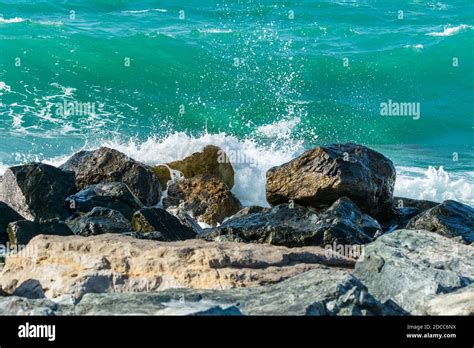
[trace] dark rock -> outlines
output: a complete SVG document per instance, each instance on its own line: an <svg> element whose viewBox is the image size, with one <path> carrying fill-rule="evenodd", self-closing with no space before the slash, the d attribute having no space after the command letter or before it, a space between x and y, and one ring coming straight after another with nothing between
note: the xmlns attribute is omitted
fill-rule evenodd
<svg viewBox="0 0 474 348"><path fill-rule="evenodd" d="M406 311L416 315L425 313L425 306L428 301L444 293L450 293L466 286L474 282L474 248L432 232L420 230L399 230L384 235L371 244L365 246L364 254L356 264L354 275L367 287L369 292L382 302L391 300L395 302Z"/></svg>
<svg viewBox="0 0 474 348"><path fill-rule="evenodd" d="M157 178L153 172L152 168L134 160L119 151L105 147L92 151L80 151L74 155L64 164L60 168L64 170L70 170L76 173L76 184L80 190L90 185L94 184L114 182L124 182L134 194L146 205L153 205L159 202L161 194L161 188L158 177Z"/></svg>
<svg viewBox="0 0 474 348"><path fill-rule="evenodd" d="M118 182L114 182L110 183L106 183L89 186L76 194L71 196L66 199L67 204L71 210L85 213L90 211L96 207L101 207L113 209L118 211L124 215L124 217L130 220L133 216L134 212L144 207L140 200L131 192L126 184Z"/></svg>
<svg viewBox="0 0 474 348"><path fill-rule="evenodd" d="M45 298L44 290L43 289L41 285L37 280L33 279L29 279L18 286L15 290L12 295L14 296L18 296L30 299L36 299Z"/></svg>
<svg viewBox="0 0 474 348"><path fill-rule="evenodd" d="M166 239L164 235L160 232L156 231L151 231L153 232L148 232L144 233L140 232L132 232L124 233L124 235L128 235L134 238L146 240L165 241L166 241Z"/></svg>
<svg viewBox="0 0 474 348"><path fill-rule="evenodd" d="M382 226L385 231L392 231L396 229L401 229L406 228L407 224L410 219L426 210L440 204L435 202L425 200L421 200L399 197L394 197L394 201L391 209L386 209L383 213L378 215L377 217Z"/></svg>
<svg viewBox="0 0 474 348"><path fill-rule="evenodd" d="M272 206L293 201L297 204L319 208L327 207L341 197L348 197L355 202L362 211L375 215L381 213L392 205L393 193L396 175L395 169L391 161L381 154L364 146L348 143L317 147L304 153L299 157L278 167L271 168L267 173L266 195L268 201Z"/></svg>
<svg viewBox="0 0 474 348"><path fill-rule="evenodd" d="M26 219L35 221L57 218L63 219L70 215L69 211L65 208L64 203L65 198L76 192L74 177L73 172L66 172L50 165L38 163L29 164L11 167L6 171L3 179L0 185L0 200L6 203Z"/></svg>
<svg viewBox="0 0 474 348"><path fill-rule="evenodd" d="M442 203L412 218L408 223L406 227L408 229L422 229L437 233L450 238L460 237L467 243L474 243L474 209L467 205L451 200L447 200Z"/></svg>
<svg viewBox="0 0 474 348"><path fill-rule="evenodd" d="M296 205L282 204L275 207L270 210L231 218L227 220L220 226L206 231L201 237L206 240L266 243L291 247L314 245L353 244L363 244L372 241L372 236L381 229L380 225L368 215L362 214L358 208L349 199L344 197L336 201L325 213L319 214L315 210Z"/></svg>
<svg viewBox="0 0 474 348"><path fill-rule="evenodd" d="M194 231L197 235L201 235L203 233L203 229L201 227L185 210L180 208L181 207L171 207L166 210L166 211L177 218L181 224L188 227Z"/></svg>
<svg viewBox="0 0 474 348"><path fill-rule="evenodd" d="M132 230L131 224L119 211L107 208L100 207L96 207L89 212L82 215L80 214L76 214L70 217L66 222L69 227L76 235L87 236L109 233L124 233Z"/></svg>
<svg viewBox="0 0 474 348"><path fill-rule="evenodd" d="M245 207L229 218L227 219L233 219L241 217L252 214L258 213L269 212L270 210L270 208L266 208L254 205L254 206Z"/></svg>
<svg viewBox="0 0 474 348"><path fill-rule="evenodd" d="M20 220L24 220L24 218L11 208L5 203L4 202L0 202L0 244L6 245L5 244L7 243L8 239L7 227L9 223Z"/></svg>
<svg viewBox="0 0 474 348"><path fill-rule="evenodd" d="M160 178L160 182L163 188L166 188L168 182L171 178L169 168L180 171L185 178L191 178L200 175L211 175L220 178L228 187L230 190L234 185L234 171L229 159L225 152L217 146L211 145L205 146L202 152L197 152L181 160L176 161L163 165L159 165L154 168L155 174Z"/></svg>
<svg viewBox="0 0 474 348"><path fill-rule="evenodd" d="M402 197L399 197L395 196L393 206L397 208L403 208L407 207L414 208L418 209L421 212L429 209L439 204L439 203L431 201L425 200L420 200Z"/></svg>
<svg viewBox="0 0 474 348"><path fill-rule="evenodd" d="M156 208L145 208L138 211L133 215L132 224L133 229L141 233L146 234L154 232L159 232L165 238L162 240L173 241L191 239L196 238L196 233L190 228L181 224L179 220L164 209Z"/></svg>
<svg viewBox="0 0 474 348"><path fill-rule="evenodd" d="M10 223L7 228L10 245L25 245L34 237L38 235L55 235L64 236L73 235L73 234L69 227L63 222L56 219L49 220L44 220L40 222L35 222L27 220L23 220Z"/></svg>
<svg viewBox="0 0 474 348"><path fill-rule="evenodd" d="M190 212L194 218L209 225L214 226L241 209L241 203L232 193L225 183L218 178L213 176L204 176L200 175L189 179L184 179L171 183L168 188L168 196L163 200L163 204L166 209L173 206L179 206L186 211Z"/></svg>

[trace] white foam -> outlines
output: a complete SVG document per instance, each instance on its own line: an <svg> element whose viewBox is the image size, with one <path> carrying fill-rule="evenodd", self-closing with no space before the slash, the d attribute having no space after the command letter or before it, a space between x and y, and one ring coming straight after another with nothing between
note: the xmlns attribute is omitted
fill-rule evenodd
<svg viewBox="0 0 474 348"><path fill-rule="evenodd" d="M18 23L23 22L26 20L20 17L16 17L8 19L7 19L0 17L0 23L8 24L13 23Z"/></svg>
<svg viewBox="0 0 474 348"><path fill-rule="evenodd" d="M167 12L167 9L156 8L154 9L149 9L139 10L135 10L121 11L121 13L134 14L146 13L151 12L163 12L161 13Z"/></svg>
<svg viewBox="0 0 474 348"><path fill-rule="evenodd" d="M265 196L266 171L272 167L280 165L293 159L304 151L303 143L293 141L282 142L283 146L277 141L266 146L262 146L252 139L242 140L224 133L212 134L205 134L194 137L178 131L164 138L150 138L143 142L132 140L125 142L118 140L107 141L100 143L89 143L82 149L92 149L102 146L107 146L118 150L135 159L151 165L161 164L180 159L202 150L205 146L211 144L219 146L226 152L230 159L235 172L235 184L232 190L245 206L254 205L268 206ZM395 187L395 195L410 198L431 200L440 202L447 199L453 199L474 206L474 184L472 180L472 173L466 172L460 174L448 173L442 166L438 169L430 166L427 170L417 167L397 167L397 179ZM73 153L71 153L52 158L46 159L38 157L15 157L16 163L23 163L33 161L40 161L53 165L58 166L65 162ZM8 166L0 163L0 176Z"/></svg>
<svg viewBox="0 0 474 348"><path fill-rule="evenodd" d="M11 91L11 87L4 82L0 81L0 91L12 92Z"/></svg>
<svg viewBox="0 0 474 348"><path fill-rule="evenodd" d="M215 134L207 134L197 137L193 137L183 133L174 133L163 139L151 138L144 142L140 143L133 141L126 143L118 141L110 141L103 144L125 153L131 157L151 165L155 165L181 159L201 150L207 145L211 144L219 146L226 152L230 159L235 172L235 185L232 191L241 201L245 205L257 205L268 206L265 196L266 171L273 166L280 165L290 160L303 151L301 143L297 142L282 147L276 146L270 146L266 148L259 146L253 139L239 140L238 138L221 133Z"/></svg>
<svg viewBox="0 0 474 348"><path fill-rule="evenodd" d="M215 33L219 34L220 33L231 33L234 31L230 29L223 29L211 28L209 29L199 29L197 30L201 33L211 33L211 34Z"/></svg>
<svg viewBox="0 0 474 348"><path fill-rule="evenodd" d="M457 200L470 205L474 205L474 184L469 182L466 178L452 178L450 174L444 170L442 166L437 169L434 167L431 166L420 176L418 168L412 168L417 170L415 171L408 169L410 168L396 169L400 173L397 177L395 188L395 195L409 198L430 200L440 202L449 199Z"/></svg>
<svg viewBox="0 0 474 348"><path fill-rule="evenodd" d="M461 25L455 26L445 26L443 31L441 32L431 32L426 35L430 36L441 37L451 36L456 34L464 30L469 29L473 29L474 27L474 26L462 24Z"/></svg>

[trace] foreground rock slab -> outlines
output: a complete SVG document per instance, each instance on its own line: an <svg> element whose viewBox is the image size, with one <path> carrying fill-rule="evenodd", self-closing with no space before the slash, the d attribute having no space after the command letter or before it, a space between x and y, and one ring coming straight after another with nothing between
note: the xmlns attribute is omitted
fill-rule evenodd
<svg viewBox="0 0 474 348"><path fill-rule="evenodd" d="M15 255L8 256L3 270L0 275L0 287L12 294L23 282L34 279L40 283L47 297L53 298L66 294L79 298L89 292L133 292L160 291L171 288L224 289L238 287L248 287L278 282L308 270L325 266L338 267L353 267L354 262L345 258L327 256L324 249L317 247L309 247L294 249L264 245L229 243L215 243L198 240L190 240L178 242L162 242L135 239L127 236L107 234L89 237L74 236L70 237L44 236L35 237L22 251Z"/></svg>
<svg viewBox="0 0 474 348"><path fill-rule="evenodd" d="M161 186L158 178L153 172L152 168L135 160L116 150L105 147L92 151L81 151L72 156L69 160L60 167L61 169L75 172L76 185L80 190L90 185L102 183L119 182L125 183L130 189L141 201L144 205L153 205L159 202L161 195Z"/></svg>
<svg viewBox="0 0 474 348"><path fill-rule="evenodd" d="M364 212L375 215L391 206L396 175L395 169L391 161L381 154L364 146L349 143L347 144L337 144L319 147L307 151L299 157L278 167L271 168L267 173L266 193L267 201L273 206L293 200L294 202L304 206L312 206L318 208L327 207L341 197L348 197Z"/></svg>
<svg viewBox="0 0 474 348"><path fill-rule="evenodd" d="M26 219L31 220L52 219L57 218L64 219L68 217L70 213L65 207L64 200L70 195L76 192L74 177L73 172L67 172L50 165L39 163L31 163L29 164L11 167L7 169L0 184L0 200L6 203Z"/></svg>
<svg viewBox="0 0 474 348"><path fill-rule="evenodd" d="M438 233L446 237L453 238L461 238L467 243L474 243L474 209L467 205L451 200L447 200L440 204L412 218L408 223L406 227L408 229L422 229Z"/></svg>
<svg viewBox="0 0 474 348"><path fill-rule="evenodd" d="M76 305L58 304L44 299L38 300L27 300L16 297L0 298L0 311L5 315L25 314L86 315L314 315L402 315L407 313L390 301L382 304L374 298L360 282L346 270L338 269L316 268L275 284L250 288L238 288L222 290L177 289L164 291L157 293L142 293L86 294Z"/></svg>
<svg viewBox="0 0 474 348"><path fill-rule="evenodd" d="M432 232L420 230L400 230L384 235L365 247L364 257L358 260L354 273L377 299L383 302L390 299L412 314L426 314L425 306L427 302L443 294L449 294L474 282L474 248L470 246Z"/></svg>

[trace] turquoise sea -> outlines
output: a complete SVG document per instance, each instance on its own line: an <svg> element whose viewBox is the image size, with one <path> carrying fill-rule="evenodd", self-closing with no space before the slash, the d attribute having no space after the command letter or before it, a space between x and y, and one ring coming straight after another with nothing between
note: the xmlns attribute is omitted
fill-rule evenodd
<svg viewBox="0 0 474 348"><path fill-rule="evenodd" d="M396 194L439 201L452 198L474 205L474 4L473 0L413 1L374 0L222 1L198 0L141 1L109 0L40 0L36 1L0 0L0 175L8 166L33 160L59 164L79 149L109 145L151 165L181 158L213 142L231 154L236 172L235 194L246 204L264 204L264 174L269 167L283 163L310 147L321 144L352 141L370 146L391 157L397 168ZM419 106L419 116L381 116L381 103L413 103Z"/></svg>

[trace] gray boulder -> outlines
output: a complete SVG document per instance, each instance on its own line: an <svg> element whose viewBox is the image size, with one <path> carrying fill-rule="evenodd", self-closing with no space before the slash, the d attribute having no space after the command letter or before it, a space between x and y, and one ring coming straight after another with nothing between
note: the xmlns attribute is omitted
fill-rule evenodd
<svg viewBox="0 0 474 348"><path fill-rule="evenodd" d="M140 200L132 193L126 184L118 182L113 182L111 183L103 183L89 186L77 193L67 198L66 202L70 209L74 211L87 213L96 207L101 207L113 209L118 211L124 215L124 217L130 220L133 216L134 212L144 207Z"/></svg>
<svg viewBox="0 0 474 348"><path fill-rule="evenodd" d="M134 160L119 151L105 147L92 151L81 151L72 156L69 160L60 167L60 169L73 171L75 175L77 187L81 189L94 184L114 182L124 182L129 188L141 201L144 205L153 205L159 202L161 195L161 188L159 179L154 173L152 168Z"/></svg>
<svg viewBox="0 0 474 348"><path fill-rule="evenodd" d="M462 238L463 241L467 243L474 243L474 209L467 205L451 200L447 200L442 203L412 218L408 223L406 227L408 229L422 229L437 233L450 238Z"/></svg>
<svg viewBox="0 0 474 348"><path fill-rule="evenodd" d="M44 220L40 222L35 222L27 220L22 220L13 222L8 225L7 229L10 245L25 245L34 237L38 235L51 235L66 236L73 235L73 233L65 223L57 219L53 219L49 220Z"/></svg>
<svg viewBox="0 0 474 348"><path fill-rule="evenodd" d="M20 220L24 220L25 219L5 203L4 202L0 202L0 244L6 244L8 240L8 236L7 229L9 223Z"/></svg>
<svg viewBox="0 0 474 348"><path fill-rule="evenodd" d="M89 212L82 215L76 214L70 217L66 222L69 227L76 235L87 236L109 233L124 233L132 230L131 224L119 211L107 208L100 207L96 207Z"/></svg>
<svg viewBox="0 0 474 348"><path fill-rule="evenodd" d="M271 209L251 214L238 214L227 220L219 227L205 231L201 238L206 240L225 241L233 241L250 243L265 243L290 247L313 245L325 246L336 244L364 244L370 242L377 231L382 230L378 222L367 215L361 213L355 204L347 198L343 197L335 202L325 213L318 213L314 210L297 205L281 204Z"/></svg>
<svg viewBox="0 0 474 348"><path fill-rule="evenodd" d="M164 238L157 240L174 241L192 239L196 237L196 232L192 229L180 223L179 219L175 217L163 209L157 208L145 208L138 211L133 215L132 222L132 228L136 231L145 234L155 232L159 232Z"/></svg>
<svg viewBox="0 0 474 348"><path fill-rule="evenodd" d="M432 232L420 230L399 230L385 235L365 247L363 255L356 264L354 275L362 281L369 291L373 295L380 301L392 300L405 310L413 314L424 314L426 302L442 294L450 293L466 286L474 282L474 248Z"/></svg>
<svg viewBox="0 0 474 348"><path fill-rule="evenodd" d="M392 205L393 193L396 175L395 169L391 161L381 154L364 146L349 143L317 147L307 151L299 157L278 167L271 168L267 173L266 193L267 201L273 206L291 201L301 205L322 208L329 206L338 199L345 196L353 200L362 211L374 215L381 213Z"/></svg>
<svg viewBox="0 0 474 348"><path fill-rule="evenodd" d="M11 167L7 169L0 185L0 200L6 203L26 219L31 220L37 220L58 218L64 219L70 215L64 204L64 200L70 195L76 192L76 188L73 173L64 171L50 165L38 163L29 164Z"/></svg>

